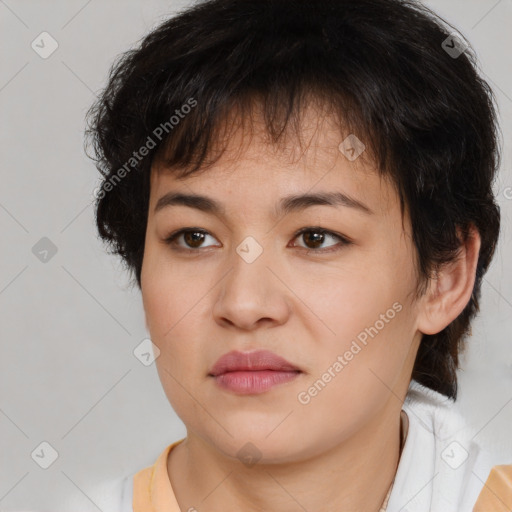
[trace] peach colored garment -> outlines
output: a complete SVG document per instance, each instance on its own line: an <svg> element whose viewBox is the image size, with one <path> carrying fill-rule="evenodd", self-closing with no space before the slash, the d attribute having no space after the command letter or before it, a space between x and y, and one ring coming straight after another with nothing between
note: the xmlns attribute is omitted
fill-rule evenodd
<svg viewBox="0 0 512 512"><path fill-rule="evenodd" d="M512 509L512 465L497 465L492 468L485 484L476 502L473 512L510 512Z"/></svg>
<svg viewBox="0 0 512 512"><path fill-rule="evenodd" d="M184 439L182 439L168 446L160 455L153 466L145 468L134 475L133 480L133 512L180 512L180 510L168 476L167 465L168 454L177 444L181 443Z"/></svg>

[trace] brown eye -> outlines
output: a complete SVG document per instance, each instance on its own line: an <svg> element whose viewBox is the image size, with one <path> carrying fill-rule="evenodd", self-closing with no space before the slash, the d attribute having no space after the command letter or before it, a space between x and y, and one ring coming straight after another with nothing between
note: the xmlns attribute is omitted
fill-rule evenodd
<svg viewBox="0 0 512 512"><path fill-rule="evenodd" d="M186 244L192 247L196 248L200 246L200 245L203 241L205 237L205 234L201 232L195 231L189 231L184 233L183 234L184 240Z"/></svg>
<svg viewBox="0 0 512 512"><path fill-rule="evenodd" d="M302 238L308 248L317 248L321 246L326 236L324 233L322 233L311 231L303 233Z"/></svg>
<svg viewBox="0 0 512 512"><path fill-rule="evenodd" d="M207 237L211 237L214 241L214 237L204 230L195 228L188 228L186 229L182 229L172 234L165 239L165 243L172 246L178 250L188 250L200 249L207 246L202 245ZM185 245L178 243L181 238Z"/></svg>
<svg viewBox="0 0 512 512"><path fill-rule="evenodd" d="M335 250L351 243L349 240L342 236L322 228L315 228L312 227L308 228L304 228L296 234L295 238L302 239L305 245L298 245L306 249L310 249L316 252L325 252ZM338 242L322 247L323 244L330 240L334 240Z"/></svg>

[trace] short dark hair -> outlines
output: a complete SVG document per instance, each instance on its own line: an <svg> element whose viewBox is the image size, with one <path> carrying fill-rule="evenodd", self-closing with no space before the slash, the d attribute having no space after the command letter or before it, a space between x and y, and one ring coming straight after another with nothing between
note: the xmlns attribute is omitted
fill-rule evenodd
<svg viewBox="0 0 512 512"><path fill-rule="evenodd" d="M455 260L461 245L457 229L465 240L472 225L482 237L473 293L462 314L436 335L423 335L411 377L425 386L456 399L459 355L479 305L482 278L493 257L500 230L500 212L492 191L500 156L494 94L486 81L478 75L476 58L463 37L447 22L417 2L397 0L210 0L195 4L161 23L133 48L120 55L112 65L107 84L87 113L86 150L92 145L95 163L103 178L96 200L96 221L100 237L119 255L140 286L149 199L149 179L152 163L161 159L179 177L206 170L222 155L231 131L219 128L233 111L242 120L255 104L263 111L266 131L276 145L293 117L298 120L308 99L318 100L339 118L340 136L354 134L362 140L381 174L390 176L399 195L403 219L404 205L411 218L414 244L417 250L418 296L425 292L427 282L443 264Z"/></svg>

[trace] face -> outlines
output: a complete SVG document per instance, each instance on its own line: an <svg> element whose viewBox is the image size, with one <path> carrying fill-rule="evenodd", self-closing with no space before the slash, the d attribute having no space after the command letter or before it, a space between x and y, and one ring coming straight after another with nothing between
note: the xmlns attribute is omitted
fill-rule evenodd
<svg viewBox="0 0 512 512"><path fill-rule="evenodd" d="M398 197L391 183L380 177L363 156L351 161L341 151L339 129L326 118L319 124L314 112L307 115L303 133L311 136L306 152L293 159L290 151L271 150L256 132L247 145L239 133L231 139L227 153L208 171L179 180L170 171L155 164L152 169L149 211L141 280L142 298L151 339L161 352L156 362L161 383L172 406L191 434L232 458L249 440L257 447L264 462L301 460L329 450L372 423L385 408L402 406L392 390L407 390L419 339L417 329L418 307L413 298L417 277L409 218L402 219ZM248 373L229 380L209 375L218 359L229 351L252 352L265 349L289 361L298 372L274 372L277 383L265 389L266 377L251 379L253 386L242 388ZM318 199L289 201L285 210L279 208L289 196L337 193L346 200L324 205ZM219 206L218 210L198 207L207 203L163 201L164 195L176 194L204 196Z"/></svg>

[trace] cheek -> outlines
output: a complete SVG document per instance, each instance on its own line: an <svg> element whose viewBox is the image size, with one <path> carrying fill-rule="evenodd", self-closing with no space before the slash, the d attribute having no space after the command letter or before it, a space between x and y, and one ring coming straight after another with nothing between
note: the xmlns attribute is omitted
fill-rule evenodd
<svg viewBox="0 0 512 512"><path fill-rule="evenodd" d="M169 263L161 253L157 254L147 250L144 259L141 278L141 290L144 309L149 330L154 337L161 340L168 337L179 323L186 321L186 317L200 299L201 290L193 276L180 272Z"/></svg>
<svg viewBox="0 0 512 512"><path fill-rule="evenodd" d="M172 265L165 257L165 251L148 251L148 255L143 264L143 275L141 283L141 289L146 321L153 343L160 349L161 357L156 361L174 373L184 372L186 368L194 367L199 370L198 361L202 348L198 345L204 338L204 324L211 316L211 306L208 302L207 292L211 284L209 280L198 277L198 273L192 271L184 272L182 266Z"/></svg>
<svg viewBox="0 0 512 512"><path fill-rule="evenodd" d="M318 276L314 286L309 287L307 303L316 316L308 315L312 318L309 328L312 333L310 350L317 354L319 366L315 368L315 378L320 378L321 374L336 363L338 356L342 356L343 371L335 373L346 377L335 379L343 389L342 382L347 378L347 383L362 385L369 379L378 379L371 372L381 375L384 380L393 379L400 371L408 354L414 335L414 321L415 313L410 300L410 292L414 283L413 277L404 266L400 269L390 261L382 258L379 266L376 262L369 262L328 275ZM306 294L306 286L299 293Z"/></svg>
<svg viewBox="0 0 512 512"><path fill-rule="evenodd" d="M302 280L294 285L294 290L299 297L305 297L305 303L315 315L318 325L318 329L322 328L323 338L327 340L337 338L339 342L355 336L368 327L379 321L381 314L385 314L389 310L388 317L393 318L396 313L393 304L400 301L404 293L396 284L396 280L382 277L391 274L385 269L372 270L372 265L365 265L348 267L332 272L317 273L306 281Z"/></svg>
<svg viewBox="0 0 512 512"><path fill-rule="evenodd" d="M339 429L344 429L344 435L350 435L361 425L367 422L389 399L393 399L393 390L402 379L413 335L408 317L408 306L395 302L388 306L387 297L381 302L375 301L372 308L360 308L355 318L341 306L337 317L332 317L331 325L336 330L337 336L326 335L315 340L314 351L316 355L315 367L302 387L298 390L297 399L302 416L311 428L322 432L326 439L332 439L339 435Z"/></svg>

